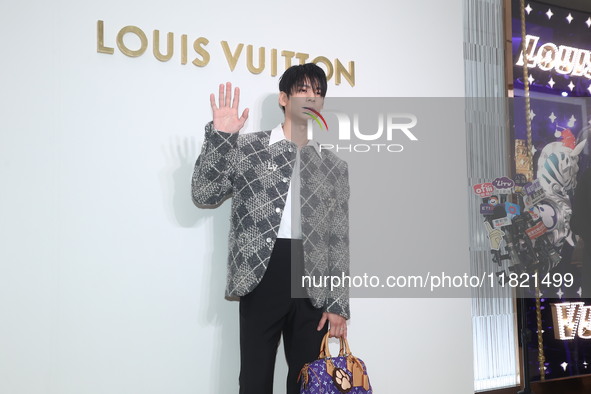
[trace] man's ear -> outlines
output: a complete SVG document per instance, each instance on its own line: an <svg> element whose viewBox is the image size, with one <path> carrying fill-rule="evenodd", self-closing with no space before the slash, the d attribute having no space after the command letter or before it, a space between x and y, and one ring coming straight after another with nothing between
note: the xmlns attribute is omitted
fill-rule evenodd
<svg viewBox="0 0 591 394"><path fill-rule="evenodd" d="M281 91L279 94L279 102L280 106L286 107L284 106L286 106L289 99L289 98L285 92Z"/></svg>

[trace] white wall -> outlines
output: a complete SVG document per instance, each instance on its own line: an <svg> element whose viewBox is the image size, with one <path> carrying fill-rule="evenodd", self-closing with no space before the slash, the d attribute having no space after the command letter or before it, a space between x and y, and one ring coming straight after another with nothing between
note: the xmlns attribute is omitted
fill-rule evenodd
<svg viewBox="0 0 591 394"><path fill-rule="evenodd" d="M238 303L224 300L226 244L229 203L215 210L197 210L189 198L189 178L203 138L203 125L211 118L207 95L226 79L242 86L242 102L252 108L247 130L268 127L281 117L272 95L276 92L277 78L248 73L242 59L234 72L230 72L218 42L223 41L305 52L356 63L356 87L330 85L330 96L462 96L464 91L462 49L462 3L430 0L402 2L363 1L275 2L117 1L84 2L65 0L6 2L0 12L1 67L0 94L0 392L14 394L237 393L238 359ZM406 299L353 299L350 338L352 349L367 362L376 393L473 393L470 312L470 300ZM211 61L205 68L179 64L179 53L166 63L158 62L149 51L137 59L124 56L115 46L115 35L124 25L136 25L148 34L154 29L175 32L175 45L180 34L187 34L190 42L200 36L208 38ZM105 21L105 44L116 48L113 56L96 52L96 22ZM280 356L276 386L282 392L285 363ZM468 268L467 237L458 236L457 243L466 244L465 264Z"/></svg>

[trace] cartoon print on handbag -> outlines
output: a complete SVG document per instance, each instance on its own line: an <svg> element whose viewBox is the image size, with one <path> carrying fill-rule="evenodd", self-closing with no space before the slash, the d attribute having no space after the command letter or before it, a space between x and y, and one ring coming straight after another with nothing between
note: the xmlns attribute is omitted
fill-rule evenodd
<svg viewBox="0 0 591 394"><path fill-rule="evenodd" d="M351 354L348 343L346 339L340 338L340 349L338 357L332 357L328 348L328 332L323 339L318 359L305 365L300 372L298 379L301 383L300 394L344 393L357 394L372 394L372 390L366 368L364 362Z"/></svg>

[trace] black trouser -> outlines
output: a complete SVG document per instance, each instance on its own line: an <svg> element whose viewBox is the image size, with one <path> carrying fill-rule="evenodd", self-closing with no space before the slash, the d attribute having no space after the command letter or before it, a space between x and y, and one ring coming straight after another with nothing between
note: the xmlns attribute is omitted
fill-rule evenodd
<svg viewBox="0 0 591 394"><path fill-rule="evenodd" d="M328 324L320 331L316 331L323 311L314 307L308 298L291 298L291 268L292 252L299 271L303 268L302 242L298 240L277 239L265 274L258 286L251 293L240 298L240 343L241 353L240 394L271 394L273 390L273 380L276 355L281 333L283 333L284 348L289 369L287 381L287 394L295 394L300 392L297 377L303 365L318 358L321 341L327 330Z"/></svg>

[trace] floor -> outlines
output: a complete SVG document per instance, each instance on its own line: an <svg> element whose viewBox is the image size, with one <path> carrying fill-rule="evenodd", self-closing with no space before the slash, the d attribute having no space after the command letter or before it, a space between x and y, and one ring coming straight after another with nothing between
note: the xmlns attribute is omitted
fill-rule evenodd
<svg viewBox="0 0 591 394"><path fill-rule="evenodd" d="M584 375L575 377L553 380L542 382L535 382L531 384L532 394L591 394L591 375ZM488 392L484 392L481 394L515 394L522 389L518 387L511 388L507 388Z"/></svg>

